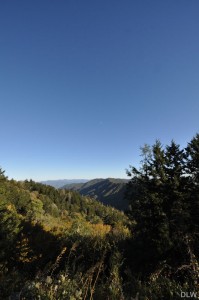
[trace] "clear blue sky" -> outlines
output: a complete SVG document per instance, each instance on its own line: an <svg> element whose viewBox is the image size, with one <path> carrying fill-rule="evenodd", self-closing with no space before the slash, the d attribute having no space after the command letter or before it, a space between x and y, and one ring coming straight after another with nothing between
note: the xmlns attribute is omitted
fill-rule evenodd
<svg viewBox="0 0 199 300"><path fill-rule="evenodd" d="M126 177L125 169L131 164L136 166L139 161L139 147L146 143L152 144L157 137L166 145L172 138L184 146L199 130L199 0L185 0L153 0L133 1L103 0L97 1L89 0L41 0L28 1L24 0L1 0L0 5L0 119L1 131L0 164L10 178L20 179L31 178L35 180L69 178Z"/></svg>

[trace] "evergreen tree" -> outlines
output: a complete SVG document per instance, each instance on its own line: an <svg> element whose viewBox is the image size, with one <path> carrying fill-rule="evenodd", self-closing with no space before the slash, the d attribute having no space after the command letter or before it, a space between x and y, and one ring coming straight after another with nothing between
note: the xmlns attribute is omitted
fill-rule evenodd
<svg viewBox="0 0 199 300"><path fill-rule="evenodd" d="M151 271L150 265L153 266L162 258L163 259L165 252L171 247L171 243L169 233L169 223L168 218L164 211L164 183L166 179L165 168L165 155L160 142L156 140L156 143L152 146L151 150L146 152L146 146L140 149L142 150L141 156L144 157L140 170L138 170L133 166L128 173L132 178L127 187L127 196L130 201L132 218L137 222L133 231L134 238L134 248L137 254L135 263L143 268L143 269Z"/></svg>
<svg viewBox="0 0 199 300"><path fill-rule="evenodd" d="M191 235L195 250L198 256L199 254L199 134L197 134L191 141L188 145L186 149L186 175L189 181L189 184L187 188L187 191L189 195L190 221L189 219L190 229L190 235Z"/></svg>
<svg viewBox="0 0 199 300"><path fill-rule="evenodd" d="M144 146L141 150L144 157L140 171L131 166L128 175L132 177L127 186L127 191L126 195L130 202L131 208L131 214L136 223L133 229L133 251L138 254L133 258L133 267L141 265L146 274L148 269L149 272L159 264L164 261L172 265L180 265L188 261L187 235L190 233L190 223L194 228L194 232L198 232L196 227L199 219L198 216L198 172L199 166L198 162L199 136L197 135L191 142L187 148L187 154L174 141L164 148L158 140L151 148L150 153Z"/></svg>
<svg viewBox="0 0 199 300"><path fill-rule="evenodd" d="M172 235L176 235L176 239L179 241L183 238L184 233L187 229L189 218L187 198L187 178L185 175L185 156L184 149L181 150L179 144L178 146L173 140L170 145L166 147L166 162L165 169L167 176L167 180L165 186L165 209L167 214L169 218L170 230Z"/></svg>

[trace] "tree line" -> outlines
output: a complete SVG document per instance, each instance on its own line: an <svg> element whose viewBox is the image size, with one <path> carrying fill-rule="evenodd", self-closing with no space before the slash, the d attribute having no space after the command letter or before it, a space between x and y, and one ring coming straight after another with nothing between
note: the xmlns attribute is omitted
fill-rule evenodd
<svg viewBox="0 0 199 300"><path fill-rule="evenodd" d="M104 300L126 300L130 299L143 300L174 300L181 299L181 293L193 292L199 294L198 286L199 272L198 260L199 256L199 133L183 149L174 141L164 147L158 139L152 146L144 145L141 149L142 158L139 169L131 165L127 173L131 179L127 182L125 198L129 203L129 209L124 214L111 207L102 205L100 202L72 191L60 190L29 180L22 182L7 179L4 171L0 170L0 294L3 299L56 299L85 300L89 299Z"/></svg>

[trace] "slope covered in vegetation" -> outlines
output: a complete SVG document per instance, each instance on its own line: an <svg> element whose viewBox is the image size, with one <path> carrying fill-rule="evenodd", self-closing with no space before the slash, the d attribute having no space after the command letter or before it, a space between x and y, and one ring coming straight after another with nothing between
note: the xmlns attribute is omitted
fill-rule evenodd
<svg viewBox="0 0 199 300"><path fill-rule="evenodd" d="M127 173L131 178L127 185L126 196L131 208L127 215L111 207L106 206L88 197L84 197L74 191L60 190L31 181L18 182L5 178L3 170L0 173L0 299L82 299L122 300L134 299L138 300L181 299L181 293L189 295L192 293L192 298L197 299L199 292L199 267L198 263L199 253L199 135L196 135L187 146L183 149L173 141L164 148L158 140L152 147L145 145L142 149L143 159L139 170L132 166Z"/></svg>
<svg viewBox="0 0 199 300"><path fill-rule="evenodd" d="M78 191L81 195L89 196L98 200L104 204L106 205L110 205L118 209L123 210L127 210L128 208L128 203L126 199L124 199L124 195L126 190L126 183L129 181L124 179L106 178L108 179L94 179L89 181L85 183L81 183L66 185L61 188L67 189L74 190Z"/></svg>
<svg viewBox="0 0 199 300"><path fill-rule="evenodd" d="M127 216L113 208L105 206L95 200L85 197L74 191L60 190L33 181L17 182L13 180L8 181L1 170L0 187L0 264L1 268L0 295L5 299L12 295L16 297L20 294L23 300L39 296L43 299L75 299L83 299L82 297L91 297L99 284L101 285L100 292L102 296L106 289L103 285L105 281L111 283L111 270L116 267L111 263L112 259L111 254L119 255L118 244L131 236L129 228L130 221Z"/></svg>

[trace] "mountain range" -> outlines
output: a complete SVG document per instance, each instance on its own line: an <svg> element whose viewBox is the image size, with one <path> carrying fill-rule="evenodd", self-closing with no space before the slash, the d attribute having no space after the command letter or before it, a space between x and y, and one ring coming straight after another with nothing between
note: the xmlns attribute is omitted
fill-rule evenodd
<svg viewBox="0 0 199 300"><path fill-rule="evenodd" d="M57 180L52 180L40 181L40 183L47 185L48 185L52 186L56 188L60 188L65 185L70 184L84 183L88 181L88 179L61 179Z"/></svg>

